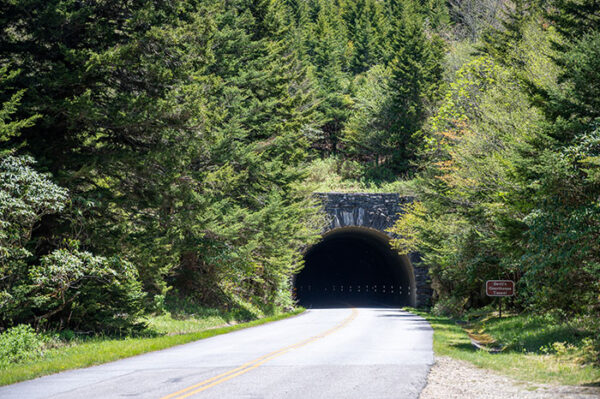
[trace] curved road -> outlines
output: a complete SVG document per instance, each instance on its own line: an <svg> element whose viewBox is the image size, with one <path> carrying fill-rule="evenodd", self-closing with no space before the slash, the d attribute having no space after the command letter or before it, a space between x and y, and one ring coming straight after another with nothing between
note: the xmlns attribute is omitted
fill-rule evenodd
<svg viewBox="0 0 600 399"><path fill-rule="evenodd" d="M384 308L341 309L312 309L299 316L194 342L168 349L85 369L69 371L0 388L0 398L85 398L161 398L165 399L200 398L362 398L417 398L425 384L428 371L433 362L432 343L432 329L424 319L401 310Z"/></svg>

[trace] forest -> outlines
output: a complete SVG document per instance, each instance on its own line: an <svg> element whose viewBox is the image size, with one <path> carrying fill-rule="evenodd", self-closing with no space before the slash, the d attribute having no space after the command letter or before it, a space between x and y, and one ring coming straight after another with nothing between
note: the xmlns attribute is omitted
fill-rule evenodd
<svg viewBox="0 0 600 399"><path fill-rule="evenodd" d="M399 253L418 251L429 268L434 294L433 312L455 315L490 304L483 288L486 280L507 278L517 281L517 295L507 304L513 311L550 314L594 333L590 351L600 351L600 0L0 0L0 332L24 324L38 330L131 334L144 328L142 315L161 310L170 299L182 298L207 307L234 311L247 319L295 307L290 278L302 268L302 249L316 242L326 221L312 193L319 191L363 191L396 192L416 198L393 228Z"/></svg>

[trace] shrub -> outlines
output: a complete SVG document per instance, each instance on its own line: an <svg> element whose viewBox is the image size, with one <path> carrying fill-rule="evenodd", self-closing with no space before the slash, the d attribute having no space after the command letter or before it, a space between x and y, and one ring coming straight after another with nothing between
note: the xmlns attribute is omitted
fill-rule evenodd
<svg viewBox="0 0 600 399"><path fill-rule="evenodd" d="M137 321L143 308L143 295L136 268L130 263L118 257L100 257L77 249L78 241L70 242L71 249L58 249L40 259L36 259L30 247L33 227L46 215L62 211L68 199L68 192L50 181L49 176L36 172L33 168L35 161L29 157L4 156L0 158L0 277L0 328L22 323L60 330L65 328L82 329L89 331L119 332L138 327Z"/></svg>
<svg viewBox="0 0 600 399"><path fill-rule="evenodd" d="M28 325L21 324L7 330L0 335L0 368L5 367L9 364L37 357L41 354L44 345L44 341L43 337L39 336L32 327Z"/></svg>
<svg viewBox="0 0 600 399"><path fill-rule="evenodd" d="M468 301L464 298L458 298L453 296L451 297L442 298L437 301L432 309L432 313L435 315L442 316L459 317L463 315L465 303Z"/></svg>
<svg viewBox="0 0 600 399"><path fill-rule="evenodd" d="M28 278L29 260L33 255L30 249L30 240L33 228L40 221L43 216L62 211L67 200L67 191L51 182L48 176L37 172L33 168L35 161L30 157L0 156L0 277L0 326L4 325L15 315L13 313L27 296L28 290L25 284Z"/></svg>
<svg viewBox="0 0 600 399"><path fill-rule="evenodd" d="M152 308L155 313L159 315L166 313L165 295L160 294L153 296L153 299Z"/></svg>
<svg viewBox="0 0 600 399"><path fill-rule="evenodd" d="M34 287L30 297L35 315L35 321L39 324L46 323L58 328L69 326L76 329L91 331L118 332L128 331L142 327L137 322L143 311L143 293L136 268L130 263L117 257L107 258L93 255L88 252L60 249L43 258L40 265L32 268L30 273Z"/></svg>

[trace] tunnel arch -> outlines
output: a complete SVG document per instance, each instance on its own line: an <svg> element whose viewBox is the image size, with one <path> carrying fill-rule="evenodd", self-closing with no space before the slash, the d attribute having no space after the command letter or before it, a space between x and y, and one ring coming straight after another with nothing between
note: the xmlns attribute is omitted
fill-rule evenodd
<svg viewBox="0 0 600 399"><path fill-rule="evenodd" d="M305 266L295 277L294 284L297 299L301 305L311 307L345 305L360 306L382 305L393 306L417 306L417 296L414 270L408 256L399 254L390 247L390 237L381 231L369 227L353 226L333 228L326 232L318 243L306 249L304 253Z"/></svg>

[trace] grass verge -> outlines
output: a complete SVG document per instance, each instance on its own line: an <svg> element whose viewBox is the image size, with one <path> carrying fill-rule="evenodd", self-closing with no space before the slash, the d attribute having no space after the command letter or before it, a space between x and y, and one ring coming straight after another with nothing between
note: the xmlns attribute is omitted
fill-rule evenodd
<svg viewBox="0 0 600 399"><path fill-rule="evenodd" d="M519 380L570 385L600 386L600 368L586 361L590 331L581 331L574 327L556 323L542 316L530 315L512 315L501 319L485 317L467 326L470 330L492 337L495 346L500 346L504 348L500 353L491 353L474 348L465 329L450 318L439 316L413 309L406 309L412 312L426 318L434 329L434 351L436 355L447 356L469 362L479 367L493 370Z"/></svg>
<svg viewBox="0 0 600 399"><path fill-rule="evenodd" d="M293 311L238 324L216 328L208 321L203 324L204 331L191 332L182 334L176 331L176 335L166 335L149 338L134 338L114 339L98 337L71 345L53 349L47 351L42 358L21 363L11 364L7 368L0 370L0 386L14 383L66 370L87 367L166 348L222 334L279 320L302 313L304 308ZM149 325L156 324L158 330L165 329L165 321L155 321L151 319ZM172 320L166 325L170 327L178 324ZM189 320L180 324L189 329ZM217 323L221 319L215 318L213 322Z"/></svg>

